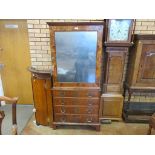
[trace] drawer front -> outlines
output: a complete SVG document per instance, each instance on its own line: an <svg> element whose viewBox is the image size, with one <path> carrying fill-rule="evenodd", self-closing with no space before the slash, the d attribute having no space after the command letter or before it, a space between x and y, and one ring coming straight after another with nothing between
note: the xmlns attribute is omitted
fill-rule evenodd
<svg viewBox="0 0 155 155"><path fill-rule="evenodd" d="M68 123L97 123L99 122L99 118L98 115L69 115L55 114L54 116L54 120L55 122Z"/></svg>
<svg viewBox="0 0 155 155"><path fill-rule="evenodd" d="M85 106L90 105L88 106L97 105L98 107L99 103L99 98L90 98L92 97L88 98L81 98L69 97L71 98L67 97L69 98L64 97L66 98L54 97L53 100L54 107L56 105L74 105Z"/></svg>
<svg viewBox="0 0 155 155"><path fill-rule="evenodd" d="M100 91L98 90L53 90L53 96L58 97L99 97L100 95Z"/></svg>
<svg viewBox="0 0 155 155"><path fill-rule="evenodd" d="M65 114L94 114L98 115L99 111L99 110L98 106L89 106L85 107L71 106L54 106L54 113Z"/></svg>

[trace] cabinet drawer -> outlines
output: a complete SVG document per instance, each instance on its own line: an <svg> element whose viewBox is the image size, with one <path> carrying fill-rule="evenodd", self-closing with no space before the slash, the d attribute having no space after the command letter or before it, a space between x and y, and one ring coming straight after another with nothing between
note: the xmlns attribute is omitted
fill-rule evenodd
<svg viewBox="0 0 155 155"><path fill-rule="evenodd" d="M83 107L73 106L55 106L54 109L54 113L67 114L94 114L98 115L99 111L99 110L98 106L87 106Z"/></svg>
<svg viewBox="0 0 155 155"><path fill-rule="evenodd" d="M84 105L82 106L87 105L85 106L90 105L99 105L99 98L90 98L92 97L88 98L82 98L68 97L68 98L66 97L62 98L58 97L54 97L53 101L54 105L80 105L80 106Z"/></svg>
<svg viewBox="0 0 155 155"><path fill-rule="evenodd" d="M100 91L98 90L53 90L53 96L58 97L99 97L100 95Z"/></svg>
<svg viewBox="0 0 155 155"><path fill-rule="evenodd" d="M95 123L99 122L99 118L98 115L69 115L55 114L54 116L54 120L55 122L70 123Z"/></svg>

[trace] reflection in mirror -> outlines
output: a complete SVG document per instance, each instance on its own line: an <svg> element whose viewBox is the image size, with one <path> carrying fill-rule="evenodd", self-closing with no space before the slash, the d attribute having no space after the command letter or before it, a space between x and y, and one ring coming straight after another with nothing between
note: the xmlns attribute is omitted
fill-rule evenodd
<svg viewBox="0 0 155 155"><path fill-rule="evenodd" d="M55 32L56 53L57 69L57 74L58 82L80 82L95 83L96 77L96 61L97 41L97 32L95 31L80 31L76 32L72 31L70 32Z"/></svg>

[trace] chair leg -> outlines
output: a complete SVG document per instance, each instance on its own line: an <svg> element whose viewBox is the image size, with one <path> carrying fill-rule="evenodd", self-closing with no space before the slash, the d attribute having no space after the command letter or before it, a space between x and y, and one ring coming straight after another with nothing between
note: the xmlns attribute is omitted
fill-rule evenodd
<svg viewBox="0 0 155 155"><path fill-rule="evenodd" d="M4 96L0 96L0 101L6 101L12 103L12 132L13 134L17 134L17 126L16 111L16 104L18 100L18 97L11 98L9 97ZM0 135L1 133L1 127L2 121L4 117L6 115L4 115L2 119L2 117L1 115L0 121ZM1 114L2 115L1 111L0 112L0 116Z"/></svg>
<svg viewBox="0 0 155 155"><path fill-rule="evenodd" d="M13 135L17 135L17 125L16 112L16 102L12 104L12 133Z"/></svg>
<svg viewBox="0 0 155 155"><path fill-rule="evenodd" d="M17 125L15 124L13 125L12 126L12 135L17 135Z"/></svg>
<svg viewBox="0 0 155 155"><path fill-rule="evenodd" d="M2 122L5 116L4 111L0 111L0 136L2 133L2 129L1 131L2 127Z"/></svg>
<svg viewBox="0 0 155 155"><path fill-rule="evenodd" d="M147 135L151 135L152 126L149 124L149 129Z"/></svg>

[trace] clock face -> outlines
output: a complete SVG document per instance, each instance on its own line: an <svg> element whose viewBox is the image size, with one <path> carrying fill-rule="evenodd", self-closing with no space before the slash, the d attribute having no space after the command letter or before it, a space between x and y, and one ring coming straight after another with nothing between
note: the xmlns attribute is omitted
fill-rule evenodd
<svg viewBox="0 0 155 155"><path fill-rule="evenodd" d="M129 36L129 31L132 21L133 20L123 19L119 20L113 19L115 20L110 20L109 36L109 40L112 41L127 41Z"/></svg>

